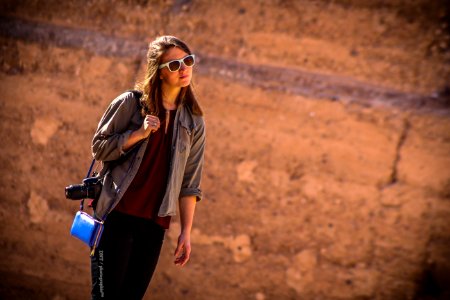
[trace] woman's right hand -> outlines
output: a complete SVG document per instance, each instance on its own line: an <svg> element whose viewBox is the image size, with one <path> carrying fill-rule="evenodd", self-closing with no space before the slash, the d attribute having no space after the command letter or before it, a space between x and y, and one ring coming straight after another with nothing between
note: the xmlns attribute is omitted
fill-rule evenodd
<svg viewBox="0 0 450 300"><path fill-rule="evenodd" d="M146 116L140 130L143 136L143 138L147 138L150 134L150 133L158 130L160 126L160 121L158 117L153 115L146 115Z"/></svg>
<svg viewBox="0 0 450 300"><path fill-rule="evenodd" d="M151 115L147 115L145 118L141 127L135 131L133 131L127 140L122 147L122 151L127 151L137 143L143 139L147 138L149 136L151 132L156 131L159 129L160 125L160 121L158 117Z"/></svg>

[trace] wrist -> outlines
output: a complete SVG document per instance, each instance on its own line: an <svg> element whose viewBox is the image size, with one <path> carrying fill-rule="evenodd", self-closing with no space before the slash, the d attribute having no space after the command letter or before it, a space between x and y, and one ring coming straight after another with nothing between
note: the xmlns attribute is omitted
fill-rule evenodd
<svg viewBox="0 0 450 300"><path fill-rule="evenodd" d="M141 140L146 138L147 137L145 129L144 131L143 128L139 128L139 129L135 131L137 138L139 138Z"/></svg>
<svg viewBox="0 0 450 300"><path fill-rule="evenodd" d="M182 228L181 231L181 235L182 235L186 237L190 237L191 232L191 228Z"/></svg>

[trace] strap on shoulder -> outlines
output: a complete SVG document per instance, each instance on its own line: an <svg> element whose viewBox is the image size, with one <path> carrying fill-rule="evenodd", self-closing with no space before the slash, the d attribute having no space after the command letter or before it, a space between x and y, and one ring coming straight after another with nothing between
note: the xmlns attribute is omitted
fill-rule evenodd
<svg viewBox="0 0 450 300"><path fill-rule="evenodd" d="M138 100L141 98L143 93L141 91L137 90L129 90L127 91L132 92L134 97Z"/></svg>
<svg viewBox="0 0 450 300"><path fill-rule="evenodd" d="M143 94L142 92L138 90L131 89L126 91L127 92L131 92L133 95L134 99L138 100L137 101L138 107L141 108L143 107L143 104L141 102L141 98Z"/></svg>

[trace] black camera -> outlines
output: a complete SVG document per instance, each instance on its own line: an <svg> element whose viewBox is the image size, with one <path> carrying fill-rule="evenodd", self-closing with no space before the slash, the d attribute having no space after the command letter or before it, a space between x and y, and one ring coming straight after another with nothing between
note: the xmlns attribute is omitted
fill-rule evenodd
<svg viewBox="0 0 450 300"><path fill-rule="evenodd" d="M82 182L82 184L70 185L65 188L65 194L67 199L77 200L84 199L97 199L100 195L102 188L102 183L101 178L97 177L91 177L85 178Z"/></svg>

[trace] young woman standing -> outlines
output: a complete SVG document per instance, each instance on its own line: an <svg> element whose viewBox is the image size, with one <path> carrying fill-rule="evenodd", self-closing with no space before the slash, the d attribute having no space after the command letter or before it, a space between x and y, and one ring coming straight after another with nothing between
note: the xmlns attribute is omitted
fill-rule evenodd
<svg viewBox="0 0 450 300"><path fill-rule="evenodd" d="M181 228L174 260L175 265L184 266L189 259L191 250L190 237L196 203L203 197L200 187L204 156L205 140L205 126L202 112L191 87L192 74L195 58L186 44L174 36L162 36L150 43L147 55L147 68L144 82L138 83L134 92L127 92L114 99L99 122L92 144L93 157L105 164L102 173L104 177L102 193L94 206L95 217L102 219L106 217L103 234L97 249L91 259L92 283L92 299L142 299L156 267L166 230L169 226L171 217L175 215L179 204Z"/></svg>

